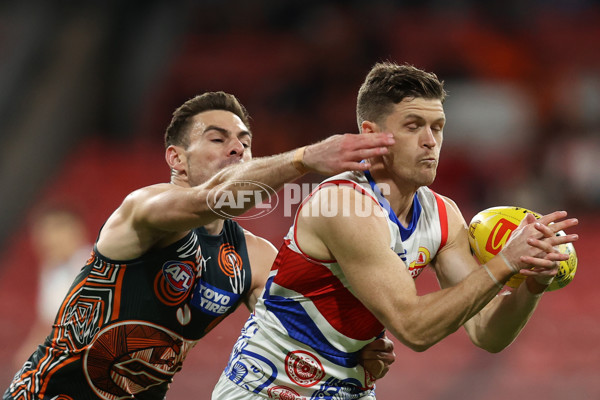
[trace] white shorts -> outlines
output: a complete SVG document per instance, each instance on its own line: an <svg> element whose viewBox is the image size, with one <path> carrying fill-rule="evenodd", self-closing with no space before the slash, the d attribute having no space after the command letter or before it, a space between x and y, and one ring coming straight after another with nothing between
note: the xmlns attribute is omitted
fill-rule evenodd
<svg viewBox="0 0 600 400"><path fill-rule="evenodd" d="M211 400L263 400L267 398L248 391L242 388L235 384L223 373L220 377L212 393Z"/></svg>
<svg viewBox="0 0 600 400"><path fill-rule="evenodd" d="M259 394L252 393L240 387L232 382L225 374L222 374L214 389L212 395L211 400L262 400L269 398ZM361 400L376 400L375 396L371 395L367 395L359 399Z"/></svg>

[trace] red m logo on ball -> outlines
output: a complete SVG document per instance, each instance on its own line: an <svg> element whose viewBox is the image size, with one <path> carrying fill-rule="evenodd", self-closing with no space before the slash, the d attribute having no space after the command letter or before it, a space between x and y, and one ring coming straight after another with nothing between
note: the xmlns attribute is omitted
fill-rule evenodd
<svg viewBox="0 0 600 400"><path fill-rule="evenodd" d="M508 240L513 231L518 227L517 225L503 218L501 218L492 229L485 247L486 251L494 255L498 254Z"/></svg>

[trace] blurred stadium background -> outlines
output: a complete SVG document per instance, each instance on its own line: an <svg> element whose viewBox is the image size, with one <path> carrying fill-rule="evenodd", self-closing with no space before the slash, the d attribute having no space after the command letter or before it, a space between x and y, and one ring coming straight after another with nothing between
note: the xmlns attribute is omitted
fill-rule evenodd
<svg viewBox="0 0 600 400"><path fill-rule="evenodd" d="M600 239L600 69L600 2L591 0L393 1L389 0L320 2L307 0L209 1L132 1L87 2L42 0L0 3L0 360L0 391L6 388L15 370L9 361L33 322L40 259L33 254L27 225L37 205L62 201L84 213L91 238L128 191L170 178L163 160L162 136L174 109L193 95L209 90L223 90L236 94L251 112L255 156L274 154L338 133L356 132L354 105L357 89L372 63L382 60L405 62L436 72L446 82L450 95L446 103L447 124L441 162L434 189L455 199L468 221L478 210L497 205L520 205L543 213L561 208L580 218L579 271L573 283L566 289L547 294L519 339L503 353L491 355L473 347L461 330L424 353L414 353L396 342L397 360L388 376L377 385L379 399L580 399L600 399L600 318L596 291L600 274L592 257ZM172 386L169 399L208 399L247 313L242 308L200 342ZM290 223L279 209L263 219L243 223L245 227L279 245ZM437 285L431 273L416 282L420 291L433 290Z"/></svg>

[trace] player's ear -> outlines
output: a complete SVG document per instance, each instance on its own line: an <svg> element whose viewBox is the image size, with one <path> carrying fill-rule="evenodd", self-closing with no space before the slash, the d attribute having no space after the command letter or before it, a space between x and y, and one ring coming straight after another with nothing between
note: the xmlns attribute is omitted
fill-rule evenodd
<svg viewBox="0 0 600 400"><path fill-rule="evenodd" d="M186 157L181 146L171 145L167 147L165 154L165 159L171 170L173 174L181 175L181 174L185 173L185 165Z"/></svg>
<svg viewBox="0 0 600 400"><path fill-rule="evenodd" d="M376 123L369 121L366 120L361 123L361 133L370 133L379 132L379 129Z"/></svg>

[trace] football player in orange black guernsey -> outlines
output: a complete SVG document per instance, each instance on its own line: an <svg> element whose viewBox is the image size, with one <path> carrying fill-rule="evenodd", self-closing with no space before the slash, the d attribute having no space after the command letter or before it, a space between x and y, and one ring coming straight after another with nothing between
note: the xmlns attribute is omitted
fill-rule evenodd
<svg viewBox="0 0 600 400"><path fill-rule="evenodd" d="M183 361L193 346L242 302L251 310L263 288L277 251L271 243L241 228L236 222L221 217L212 210L217 206L210 190L232 182L261 182L261 187L252 188L247 185L227 185L234 199L238 190L261 189L266 185L276 190L309 171L330 175L349 170L364 170L370 166L361 160L386 153L393 140L387 135L334 135L318 143L275 156L251 159L251 134L246 110L234 96L221 92L209 92L191 99L176 110L165 136L166 160L171 170L171 181L142 188L129 194L101 228L90 258L75 279L60 308L49 335L24 364L4 394L3 399L56 399L65 400L133 398L142 399L163 399L175 374L181 369ZM362 349L361 359L374 361L373 375L381 378L394 360L391 341L382 339ZM229 203L219 210L228 215L240 215L255 205L245 201L242 205Z"/></svg>

